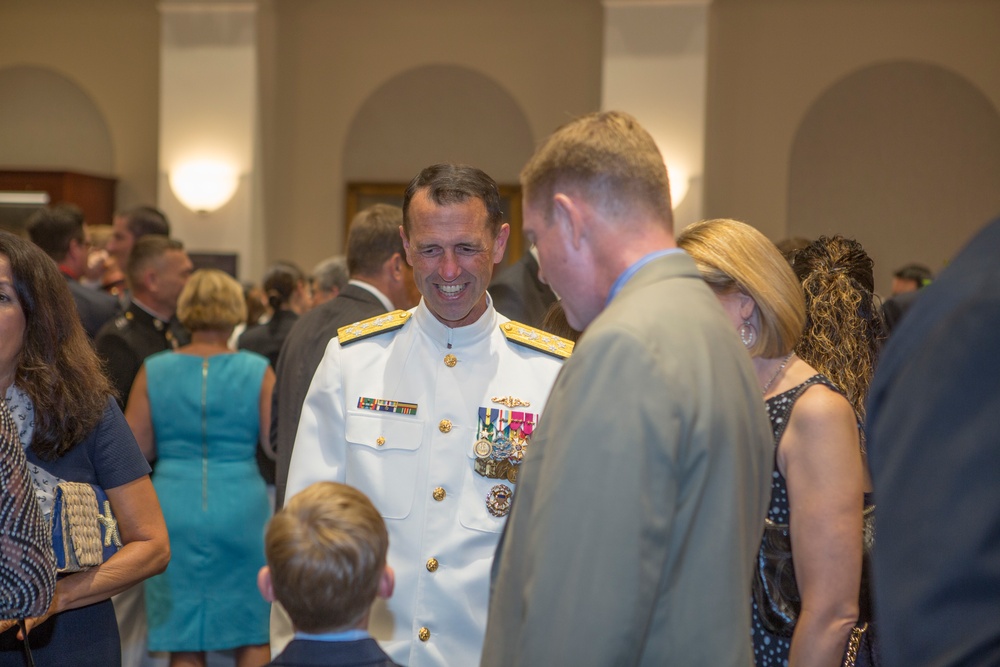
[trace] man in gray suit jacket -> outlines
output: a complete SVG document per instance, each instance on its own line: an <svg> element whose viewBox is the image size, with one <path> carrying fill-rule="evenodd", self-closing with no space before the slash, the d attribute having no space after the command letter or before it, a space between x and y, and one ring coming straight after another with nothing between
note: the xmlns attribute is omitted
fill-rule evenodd
<svg viewBox="0 0 1000 667"><path fill-rule="evenodd" d="M483 665L700 665L720 667L753 665L748 604L752 570L769 497L774 445L759 386L750 361L711 290L701 280L692 259L675 247L667 175L662 158L650 135L625 113L611 112L586 116L556 131L522 170L526 235L538 248L542 273L562 299L570 325L585 331L555 383L521 471L507 528L496 555Z"/></svg>
<svg viewBox="0 0 1000 667"><path fill-rule="evenodd" d="M276 504L279 509L283 504L289 464L303 402L315 372L330 340L336 337L338 328L396 309L408 309L416 305L420 297L414 282L412 268L407 264L399 230L402 223L402 210L394 206L377 204L358 213L352 221L347 242L347 264L351 279L337 297L307 312L298 319L281 348L276 369L276 384L272 395L271 440L276 451Z"/></svg>

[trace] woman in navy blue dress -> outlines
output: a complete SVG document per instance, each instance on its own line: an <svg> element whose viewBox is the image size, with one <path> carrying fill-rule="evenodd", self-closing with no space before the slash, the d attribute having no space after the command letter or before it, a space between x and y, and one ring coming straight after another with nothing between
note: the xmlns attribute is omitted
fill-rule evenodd
<svg viewBox="0 0 1000 667"><path fill-rule="evenodd" d="M63 481L85 482L101 486L107 494L124 546L99 567L58 577L53 601L44 614L27 620L28 638L37 665L120 666L120 638L110 597L163 570L169 559L169 542L158 500L149 477L149 469L112 395L112 388L81 325L66 279L59 272L54 262L37 247L7 232L0 232L0 388L16 424L40 505L50 521L55 487ZM0 624L0 665L24 665L23 634L8 621Z"/></svg>

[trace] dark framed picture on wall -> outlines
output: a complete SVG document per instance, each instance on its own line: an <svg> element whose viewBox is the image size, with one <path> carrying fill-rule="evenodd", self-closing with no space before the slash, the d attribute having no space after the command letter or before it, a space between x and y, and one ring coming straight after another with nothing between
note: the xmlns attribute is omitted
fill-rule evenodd
<svg viewBox="0 0 1000 667"><path fill-rule="evenodd" d="M401 206L408 183L367 182L354 182L347 184L345 215L345 248L347 234L350 224L357 212L369 206L379 203ZM498 185L503 218L510 226L511 230L502 267L517 261L523 252L521 186L517 185Z"/></svg>
<svg viewBox="0 0 1000 667"><path fill-rule="evenodd" d="M195 269L215 269L223 271L235 279L238 274L238 255L234 253L198 252L187 252Z"/></svg>

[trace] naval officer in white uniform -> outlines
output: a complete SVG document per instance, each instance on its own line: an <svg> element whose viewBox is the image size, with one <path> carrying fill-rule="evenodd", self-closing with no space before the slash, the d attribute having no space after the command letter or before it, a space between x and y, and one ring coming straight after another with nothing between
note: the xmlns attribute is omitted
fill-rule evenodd
<svg viewBox="0 0 1000 667"><path fill-rule="evenodd" d="M288 497L317 480L334 480L348 483L368 494L385 519L390 537L389 563L397 575L393 598L375 604L369 630L395 661L411 666L471 666L479 663L486 622L491 562L516 486L518 468L541 418L549 390L573 343L509 321L495 310L486 291L494 267L503 257L510 226L502 222L496 183L477 168L437 164L422 171L409 185L404 200L403 243L423 300L414 310L394 312L342 328L328 347L306 397L292 455L288 481Z"/></svg>

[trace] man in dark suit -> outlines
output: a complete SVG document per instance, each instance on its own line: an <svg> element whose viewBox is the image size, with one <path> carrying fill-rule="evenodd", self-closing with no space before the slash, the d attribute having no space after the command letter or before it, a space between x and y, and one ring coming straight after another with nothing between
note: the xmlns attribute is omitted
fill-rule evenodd
<svg viewBox="0 0 1000 667"><path fill-rule="evenodd" d="M178 297L194 268L180 241L157 235L148 235L137 241L130 255L128 268L126 273L131 293L131 302L123 315L103 326L96 337L95 342L98 353L105 360L107 373L118 393L119 404L124 408L135 377L145 358L157 352L178 347L188 342L188 335L174 317Z"/></svg>
<svg viewBox="0 0 1000 667"><path fill-rule="evenodd" d="M411 268L406 261L399 230L402 223L402 211L398 207L378 204L357 213L350 227L347 246L347 262L351 280L336 298L312 309L299 318L286 339L279 355L276 371L277 381L272 395L271 440L276 452L276 505L280 508L283 504L289 464L303 402L315 371L322 359L329 341L336 337L338 328L396 309L407 309L415 306L419 299Z"/></svg>
<svg viewBox="0 0 1000 667"><path fill-rule="evenodd" d="M984 666L1000 664L1000 443L997 416L1000 412L1000 349L997 332L1000 328L1000 217L980 232L921 294L887 344L872 382L867 411L867 451L877 502L877 545L874 551L875 612L883 662L888 667L944 665Z"/></svg>
<svg viewBox="0 0 1000 667"><path fill-rule="evenodd" d="M86 270L90 247L82 211L76 206L63 204L37 210L28 221L27 228L30 239L56 262L60 271L65 277L77 307L81 322L89 337L93 339L103 325L114 318L118 311L118 301L113 296L97 289L88 288L80 283L79 279Z"/></svg>
<svg viewBox="0 0 1000 667"><path fill-rule="evenodd" d="M552 289L540 279L536 251L533 246L529 251L524 253L518 261L499 272L493 279L488 290L497 311L515 321L535 327L540 327L549 308L556 300L556 296Z"/></svg>
<svg viewBox="0 0 1000 667"><path fill-rule="evenodd" d="M884 301L882 305L882 318L887 334L891 333L896 327L904 315L922 293L923 288L931 284L934 276L928 267L918 264L910 264L901 268L895 272L892 287L892 296Z"/></svg>
<svg viewBox="0 0 1000 667"><path fill-rule="evenodd" d="M106 249L109 254L118 264L120 269L126 270L131 252L136 242L144 236L152 234L170 236L170 225L164 213L158 209L150 206L138 206L118 213L114 216L112 226L113 230Z"/></svg>

